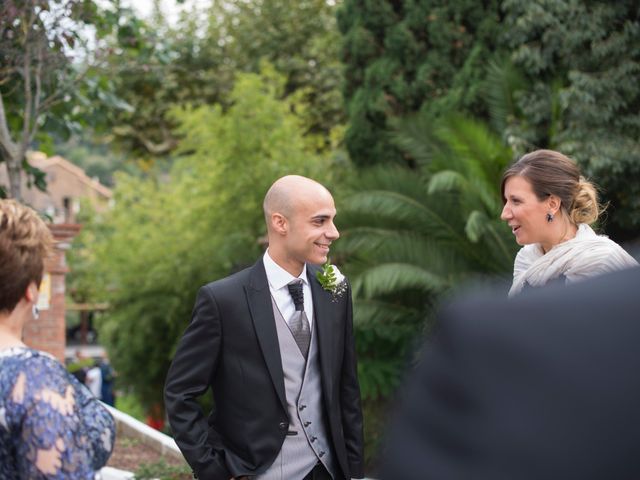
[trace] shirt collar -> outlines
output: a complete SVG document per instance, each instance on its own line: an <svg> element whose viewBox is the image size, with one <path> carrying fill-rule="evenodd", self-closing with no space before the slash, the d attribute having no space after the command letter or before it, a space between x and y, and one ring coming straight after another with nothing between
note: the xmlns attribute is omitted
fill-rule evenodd
<svg viewBox="0 0 640 480"><path fill-rule="evenodd" d="M308 283L306 268L306 264L304 264L303 269L299 277L295 277L280 266L272 259L267 249L263 257L263 261L268 281L271 288L275 290L282 288L294 280L298 279L302 280L305 284Z"/></svg>

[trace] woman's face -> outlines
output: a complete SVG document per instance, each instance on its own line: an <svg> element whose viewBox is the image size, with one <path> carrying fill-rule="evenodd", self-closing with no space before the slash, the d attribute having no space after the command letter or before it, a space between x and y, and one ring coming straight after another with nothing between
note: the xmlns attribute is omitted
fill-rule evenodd
<svg viewBox="0 0 640 480"><path fill-rule="evenodd" d="M511 176L505 183L504 192L505 202L501 217L511 228L517 243L523 245L534 243L548 243L547 236L551 233L546 217L551 210L548 199L540 201L534 192L531 183L522 176Z"/></svg>

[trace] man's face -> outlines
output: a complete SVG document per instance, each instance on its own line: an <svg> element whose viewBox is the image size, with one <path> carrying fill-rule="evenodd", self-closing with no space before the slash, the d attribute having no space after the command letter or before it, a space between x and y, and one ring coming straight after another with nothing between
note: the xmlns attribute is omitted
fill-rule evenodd
<svg viewBox="0 0 640 480"><path fill-rule="evenodd" d="M323 190L311 195L307 195L294 204L292 213L288 219L289 228L286 240L286 250L289 261L301 269L305 262L319 265L327 262L331 243L339 237L339 233L334 224L336 211L333 199L329 192Z"/></svg>

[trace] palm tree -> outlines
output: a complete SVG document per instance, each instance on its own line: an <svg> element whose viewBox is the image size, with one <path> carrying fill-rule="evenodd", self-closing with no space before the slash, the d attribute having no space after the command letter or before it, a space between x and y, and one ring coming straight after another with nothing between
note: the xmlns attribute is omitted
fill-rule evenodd
<svg viewBox="0 0 640 480"><path fill-rule="evenodd" d="M403 353L422 329L429 328L434 304L443 294L471 279L508 275L512 268L516 247L509 230L499 217L502 206L499 188L502 171L512 159L512 151L501 143L483 124L457 115L435 121L425 115L396 122L394 136L397 144L417 165L416 169L380 167L361 173L352 187L352 193L343 201L340 214L342 229L341 251L349 261L345 267L351 278L356 300L356 316L364 396L385 395L394 389L399 369L404 363Z"/></svg>
<svg viewBox="0 0 640 480"><path fill-rule="evenodd" d="M501 132L503 139L518 156L537 148L553 148L568 153L576 147L575 138L567 137L562 98L565 87L562 76L558 76L546 84L535 87L511 59L502 55L498 55L489 61L484 89L486 104L489 110L489 121L495 132ZM526 111L523 107L535 89L545 89L545 94L541 96L547 99L547 103L536 103L533 111Z"/></svg>

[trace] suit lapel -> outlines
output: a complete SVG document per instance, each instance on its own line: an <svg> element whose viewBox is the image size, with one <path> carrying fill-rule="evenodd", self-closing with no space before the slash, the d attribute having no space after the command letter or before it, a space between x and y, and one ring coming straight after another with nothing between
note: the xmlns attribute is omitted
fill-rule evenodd
<svg viewBox="0 0 640 480"><path fill-rule="evenodd" d="M313 322L315 326L317 334L317 341L320 359L320 365L322 385L326 398L331 398L332 392L332 385L331 376L333 356L333 348L334 342L333 337L331 299L331 294L323 289L315 276L318 269L307 264L307 274L313 297L314 318Z"/></svg>
<svg viewBox="0 0 640 480"><path fill-rule="evenodd" d="M267 279L262 258L252 268L249 285L244 286L250 311L259 344L276 391L284 409L287 410L283 373L278 339L270 293Z"/></svg>

